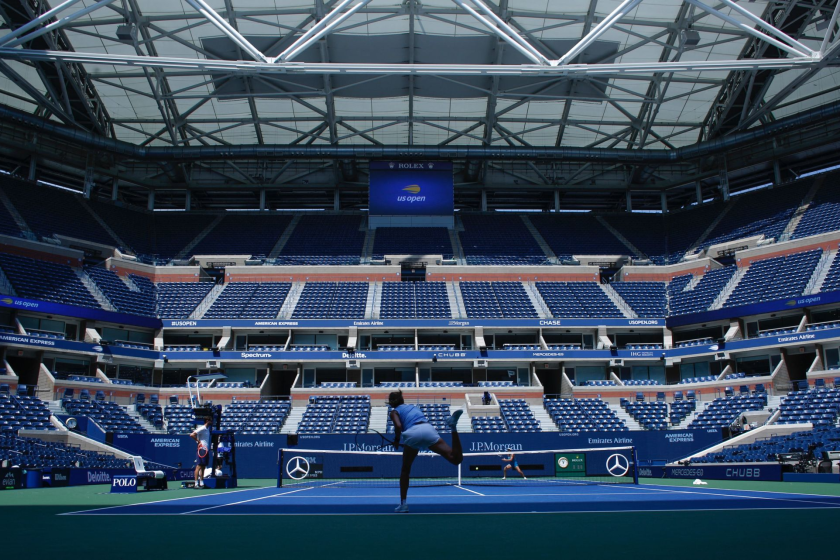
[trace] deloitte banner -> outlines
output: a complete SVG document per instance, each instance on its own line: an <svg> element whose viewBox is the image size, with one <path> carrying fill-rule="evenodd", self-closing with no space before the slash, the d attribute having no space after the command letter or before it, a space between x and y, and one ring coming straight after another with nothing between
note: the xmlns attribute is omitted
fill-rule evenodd
<svg viewBox="0 0 840 560"><path fill-rule="evenodd" d="M732 480L782 481L782 474L781 465L777 463L754 463L730 464L708 464L672 467L665 467L665 478L691 479Z"/></svg>
<svg viewBox="0 0 840 560"><path fill-rule="evenodd" d="M369 214L373 216L452 216L454 209L453 167L451 162L388 162L372 161L370 165L369 200Z"/></svg>

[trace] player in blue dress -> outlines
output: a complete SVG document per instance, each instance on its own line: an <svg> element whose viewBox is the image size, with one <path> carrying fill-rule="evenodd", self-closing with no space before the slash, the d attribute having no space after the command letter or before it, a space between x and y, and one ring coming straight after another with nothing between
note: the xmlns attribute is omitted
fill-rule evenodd
<svg viewBox="0 0 840 560"><path fill-rule="evenodd" d="M506 458L503 457L502 460L508 463L503 470L503 479L506 479L506 475L508 470L512 468L516 470L522 477L523 479L527 479L527 478L522 471L516 459L515 454L510 453L508 457Z"/></svg>
<svg viewBox="0 0 840 560"><path fill-rule="evenodd" d="M402 466L400 476L400 505L395 509L395 513L405 513L409 511L406 503L412 465L420 450L428 449L441 456L453 465L459 465L463 459L462 447L457 429L457 422L463 412L461 409L454 411L446 421L446 425L452 430L452 448L443 440L419 408L413 405L404 404L404 399L401 391L390 393L388 402L393 409L390 414L395 430L394 448L398 450L402 437L404 447Z"/></svg>

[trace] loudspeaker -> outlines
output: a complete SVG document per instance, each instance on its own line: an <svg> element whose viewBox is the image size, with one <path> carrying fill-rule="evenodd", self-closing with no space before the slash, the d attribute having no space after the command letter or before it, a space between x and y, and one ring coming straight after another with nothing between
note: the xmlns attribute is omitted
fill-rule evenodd
<svg viewBox="0 0 840 560"><path fill-rule="evenodd" d="M298 444L298 435L296 434L288 434L287 437L287 446L297 446Z"/></svg>

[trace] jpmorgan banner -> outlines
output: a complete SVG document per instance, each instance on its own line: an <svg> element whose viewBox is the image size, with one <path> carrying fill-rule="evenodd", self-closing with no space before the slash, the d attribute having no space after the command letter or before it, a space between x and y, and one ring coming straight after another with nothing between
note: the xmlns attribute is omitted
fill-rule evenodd
<svg viewBox="0 0 840 560"><path fill-rule="evenodd" d="M375 161L370 163L369 206L369 214L373 216L452 216L454 207L453 170L451 162L413 162Z"/></svg>

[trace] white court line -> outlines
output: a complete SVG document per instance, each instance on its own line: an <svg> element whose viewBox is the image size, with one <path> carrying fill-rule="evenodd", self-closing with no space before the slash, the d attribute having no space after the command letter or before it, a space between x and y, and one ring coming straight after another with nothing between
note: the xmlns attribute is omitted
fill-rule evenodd
<svg viewBox="0 0 840 560"><path fill-rule="evenodd" d="M840 496L836 496L828 494L820 494L797 492L793 493L789 492L765 490L754 490L743 489L739 490L730 490L734 492L750 492L772 494L792 495L803 496L809 496L825 498L836 497L840 499ZM647 484L643 483L638 485L639 488L644 487L669 489L671 488L675 488L696 489L694 488L669 486L658 484ZM717 490L728 490L723 488L717 488ZM625 487L618 486L622 488L627 488ZM695 490L702 490L698 488Z"/></svg>
<svg viewBox="0 0 840 560"><path fill-rule="evenodd" d="M800 499L788 498L790 499L739 494L724 494L713 492L708 492L698 489L695 491L688 489L675 490L670 488L650 488L651 491L667 493L725 497L726 498L737 498L757 500L762 500L788 502L798 502L810 504L820 504L840 508L840 503L824 502L813 500ZM725 491L725 489L717 489Z"/></svg>
<svg viewBox="0 0 840 560"><path fill-rule="evenodd" d="M282 497L286 495L313 489L316 488L325 488L341 482L337 482L318 487L313 486L313 487L302 488L298 489L266 496L235 502L223 504L180 513L180 515L186 515L220 508L238 505L255 501L277 497Z"/></svg>
<svg viewBox="0 0 840 560"><path fill-rule="evenodd" d="M83 510L75 512L69 512L58 514L59 515L67 515L84 514L89 512L104 511L119 508L157 504L185 500L200 498L205 498L223 494L227 495L235 493L263 490L270 488L274 488L274 486L266 486L268 487L249 488L238 490L232 490L228 492L220 492L212 494L204 494L204 493L178 498L172 498L147 502L109 506L101 508L96 508L88 510Z"/></svg>
<svg viewBox="0 0 840 560"><path fill-rule="evenodd" d="M465 488L459 485L454 486L454 487L471 493L477 495L481 496L485 496L485 494L480 493L476 491Z"/></svg>

